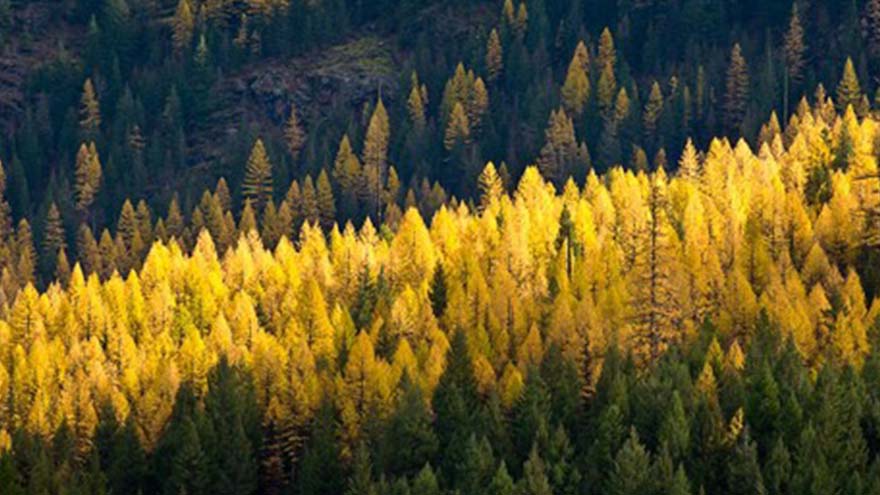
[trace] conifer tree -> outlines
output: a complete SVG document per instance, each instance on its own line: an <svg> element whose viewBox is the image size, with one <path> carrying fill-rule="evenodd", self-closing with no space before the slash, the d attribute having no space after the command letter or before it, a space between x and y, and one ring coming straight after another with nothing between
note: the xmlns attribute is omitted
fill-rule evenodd
<svg viewBox="0 0 880 495"><path fill-rule="evenodd" d="M76 158L76 167L75 174L76 182L75 186L76 190L76 205L79 210L86 211L94 201L97 195L102 179L102 168L94 142L91 142L87 147L85 143L81 145Z"/></svg>
<svg viewBox="0 0 880 495"><path fill-rule="evenodd" d="M597 89L597 97L599 109L604 120L609 120L613 118L614 100L617 93L617 85L612 65L604 65L601 69Z"/></svg>
<svg viewBox="0 0 880 495"><path fill-rule="evenodd" d="M678 172L679 176L688 181L698 181L700 164L696 149L693 143L692 139L688 138L679 161L679 167Z"/></svg>
<svg viewBox="0 0 880 495"><path fill-rule="evenodd" d="M521 39L524 37L527 30L528 24L528 11L525 2L521 2L518 7L517 11L516 20L514 26L514 30L517 36Z"/></svg>
<svg viewBox="0 0 880 495"><path fill-rule="evenodd" d="M347 134L341 140L334 164L333 175L336 182L339 186L340 206L339 210L343 218L353 218L357 212L358 202L358 194L362 172L360 162L354 152Z"/></svg>
<svg viewBox="0 0 880 495"><path fill-rule="evenodd" d="M231 198L231 194L225 178L222 177L218 179L215 189L214 195L216 196L220 209L224 212L229 211L232 205Z"/></svg>
<svg viewBox="0 0 880 495"><path fill-rule="evenodd" d="M749 94L749 82L748 67L738 43L733 46L726 77L726 90L724 100L724 120L726 129L735 136L739 135L747 111Z"/></svg>
<svg viewBox="0 0 880 495"><path fill-rule="evenodd" d="M805 59L806 47L804 39L804 31L800 19L798 8L798 2L793 2L791 15L788 29L785 34L783 51L786 65L786 71L784 109L784 116L788 115L790 88L792 84L796 85L801 81L806 63Z"/></svg>
<svg viewBox="0 0 880 495"><path fill-rule="evenodd" d="M650 456L641 443L635 429L631 428L629 437L617 453L614 462L612 471L608 481L606 493L613 495L632 495L649 492L652 481L650 477Z"/></svg>
<svg viewBox="0 0 880 495"><path fill-rule="evenodd" d="M189 0L179 0L175 12L172 25L172 39L175 50L179 52L183 51L191 45L195 24L195 17L191 6Z"/></svg>
<svg viewBox="0 0 880 495"><path fill-rule="evenodd" d="M496 495L514 495L516 492L514 482L507 470L506 466L503 460L502 460L489 485L489 493Z"/></svg>
<svg viewBox="0 0 880 495"><path fill-rule="evenodd" d="M77 258L82 266L84 273L91 273L100 269L101 265L100 254L97 243L91 231L85 223L80 225L77 237Z"/></svg>
<svg viewBox="0 0 880 495"><path fill-rule="evenodd" d="M679 318L676 277L678 273L678 243L676 234L669 222L667 212L667 196L665 175L661 170L652 176L648 200L649 218L636 248L633 275L639 280L634 284L636 321L639 328L636 332L637 349L652 361L656 360L675 334L674 327Z"/></svg>
<svg viewBox="0 0 880 495"><path fill-rule="evenodd" d="M567 116L564 110L560 109L552 112L545 133L545 144L542 148L537 161L542 175L560 187L565 179L575 172L579 165L578 160L578 145L575 139L573 120Z"/></svg>
<svg viewBox="0 0 880 495"><path fill-rule="evenodd" d="M366 180L364 185L368 200L368 204L373 212L378 213L382 188L387 171L388 147L390 135L389 119L383 102L380 96L370 119L365 138L362 158Z"/></svg>
<svg viewBox="0 0 880 495"><path fill-rule="evenodd" d="M174 237L179 239L182 236L184 227L184 219L178 201L176 193L172 198L169 204L168 211L165 222L166 229L169 236Z"/></svg>
<svg viewBox="0 0 880 495"><path fill-rule="evenodd" d="M253 147L246 165L244 180L242 186L242 196L245 201L250 201L254 209L261 211L265 204L272 199L273 190L272 167L261 139L257 139Z"/></svg>
<svg viewBox="0 0 880 495"><path fill-rule="evenodd" d="M41 259L46 262L44 266L50 271L46 274L51 274L54 267L53 263L60 250L66 249L66 243L63 222L58 208L54 200L50 205L47 213L44 225L41 255Z"/></svg>
<svg viewBox="0 0 880 495"><path fill-rule="evenodd" d="M303 183L300 202L300 213L303 220L311 224L314 224L318 222L320 217L320 212L317 198L317 194L314 183L310 175L307 175Z"/></svg>
<svg viewBox="0 0 880 495"><path fill-rule="evenodd" d="M294 162L296 162L305 143L305 134L295 105L291 103L290 113L284 129L284 136L288 150Z"/></svg>
<svg viewBox="0 0 880 495"><path fill-rule="evenodd" d="M488 162L481 173L478 179L478 187L481 194L480 199L481 208L484 209L494 202L499 201L505 192L503 184L493 163Z"/></svg>
<svg viewBox="0 0 880 495"><path fill-rule="evenodd" d="M95 89L91 79L87 78L84 83L80 103L80 109L79 113L80 117L79 123L80 127L80 136L83 141L94 141L100 136L100 127L102 121L100 107Z"/></svg>
<svg viewBox="0 0 880 495"><path fill-rule="evenodd" d="M646 142L652 146L656 144L657 134L657 126L663 110L663 95L657 81L654 81L652 85L648 100L645 106L643 114L643 129L645 134Z"/></svg>
<svg viewBox="0 0 880 495"><path fill-rule="evenodd" d="M460 102L456 102L453 107L444 135L444 146L449 152L458 145L467 144L470 138L470 125L467 114L465 112L464 108Z"/></svg>
<svg viewBox="0 0 880 495"><path fill-rule="evenodd" d="M481 127L482 120L489 106L489 96L485 84L482 79L478 77L474 82L471 93L469 104L467 108L469 123L472 135L478 133Z"/></svg>
<svg viewBox="0 0 880 495"><path fill-rule="evenodd" d="M528 457L523 466L523 477L520 482L519 493L526 495L552 495L554 492L549 482L546 472L546 467L538 452L537 444L532 448Z"/></svg>
<svg viewBox="0 0 880 495"><path fill-rule="evenodd" d="M320 224L326 230L331 229L336 218L336 209L334 196L326 169L322 169L318 177L316 185L316 199L319 212Z"/></svg>
<svg viewBox="0 0 880 495"><path fill-rule="evenodd" d="M597 63L601 70L603 70L607 67L609 67L613 70L616 64L616 51L613 38L609 28L605 27L600 36L598 52Z"/></svg>
<svg viewBox="0 0 880 495"><path fill-rule="evenodd" d="M837 86L836 98L837 108L844 113L849 106L853 106L854 110L858 106L862 96L860 85L855 70L854 65L851 58L847 58L841 79Z"/></svg>
<svg viewBox="0 0 880 495"><path fill-rule="evenodd" d="M25 219L20 219L16 232L15 246L18 257L16 269L19 279L22 285L34 282L37 264L37 256L34 244L32 231L29 222Z"/></svg>
<svg viewBox="0 0 880 495"><path fill-rule="evenodd" d="M428 462L435 456L438 447L437 439L432 426L432 418L421 389L406 373L401 379L396 408L389 419L384 436L384 472L398 476L428 476L427 470L432 474ZM422 482L427 484L429 479Z"/></svg>
<svg viewBox="0 0 880 495"><path fill-rule="evenodd" d="M499 35L497 29L493 28L489 35L487 42L485 61L487 72L487 80L491 83L495 82L501 75L503 70L503 51Z"/></svg>
<svg viewBox="0 0 880 495"><path fill-rule="evenodd" d="M407 110L411 121L415 129L419 132L423 131L426 125L426 117L425 112L426 104L425 97L427 93L426 87L420 86L417 74L414 72L412 75L412 87L407 102Z"/></svg>
<svg viewBox="0 0 880 495"><path fill-rule="evenodd" d="M244 205L239 222L238 230L239 236L246 236L253 231L257 231L257 226L256 215L250 199L245 199Z"/></svg>
<svg viewBox="0 0 880 495"><path fill-rule="evenodd" d="M584 61L582 60L583 56L579 51L584 45L581 41L569 65L565 81L561 90L563 104L567 112L575 117L581 116L590 94L590 84ZM584 46L583 53L586 53Z"/></svg>

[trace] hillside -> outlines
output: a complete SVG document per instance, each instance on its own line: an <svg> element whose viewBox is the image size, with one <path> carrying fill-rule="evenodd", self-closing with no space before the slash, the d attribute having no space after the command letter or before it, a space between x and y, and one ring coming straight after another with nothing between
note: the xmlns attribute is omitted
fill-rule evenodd
<svg viewBox="0 0 880 495"><path fill-rule="evenodd" d="M677 0L371 1L339 0L0 0L0 494L323 495L778 495L880 495L880 87L880 0L829 1Z"/></svg>

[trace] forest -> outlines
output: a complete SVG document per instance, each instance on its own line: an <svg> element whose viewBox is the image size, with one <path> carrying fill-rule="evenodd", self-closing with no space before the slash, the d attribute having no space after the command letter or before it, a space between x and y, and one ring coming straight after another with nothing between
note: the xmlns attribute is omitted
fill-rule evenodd
<svg viewBox="0 0 880 495"><path fill-rule="evenodd" d="M880 0L525 0L436 2L425 0L0 0L0 494L325 495L777 495L880 494Z"/></svg>

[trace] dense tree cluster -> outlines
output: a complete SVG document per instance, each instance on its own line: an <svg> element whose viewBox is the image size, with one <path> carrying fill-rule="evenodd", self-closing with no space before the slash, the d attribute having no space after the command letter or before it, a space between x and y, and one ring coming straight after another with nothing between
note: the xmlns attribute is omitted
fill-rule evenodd
<svg viewBox="0 0 880 495"><path fill-rule="evenodd" d="M880 116L875 75L880 68L880 0L596 2L541 0L491 2L243 0L80 0L40 2L0 2L0 494L463 494L880 494L880 169ZM364 56L358 70L382 74L382 83L357 101L322 94L318 101L275 87L273 105L228 96L241 77L284 63L368 52L372 42L389 58ZM51 53L21 82L16 55ZM65 41L46 49L46 25Z"/></svg>
<svg viewBox="0 0 880 495"><path fill-rule="evenodd" d="M678 174L616 169L556 188L530 166L510 195L494 165L486 165L478 180L479 204L441 203L427 225L416 202L377 229L371 220L323 229L322 182L295 183L279 208L269 194L259 206L260 186L271 169L258 141L245 167L254 192L235 223L228 188L222 180L186 221L174 202L167 217L153 224L148 208L125 202L114 236L105 230L97 243L83 222L79 262L69 269L55 207L43 250L59 253L58 279L40 293L31 282L38 258L27 221L11 229L4 253L19 259L3 269L5 301L0 322L0 487L4 493L51 493L63 486L79 492L210 493L348 493L482 492L489 486L499 493L636 493L762 492L873 493L878 483L875 392L878 367L874 261L879 226L880 182L874 148L879 129L873 117L859 118L851 106L840 116L829 97L814 109L803 103L784 132L770 120L757 154L743 141L715 140L704 154L687 145ZM379 105L370 125L381 141L383 124ZM342 147L340 162L360 162ZM363 157L381 168L377 152ZM295 227L290 219L311 208Z"/></svg>
<svg viewBox="0 0 880 495"><path fill-rule="evenodd" d="M82 220L97 232L112 226L127 197L163 213L175 193L184 213L200 204L202 190L225 176L236 216L245 206L237 200L263 190L252 201L258 219L270 184L276 203L294 178L302 189L308 175L317 189L322 171L337 200L346 199L323 222L370 219L381 224L391 201L402 203L409 188L419 195L424 181L464 200L475 198L477 177L485 162L494 161L509 184L539 157L544 175L560 187L570 173L581 181L591 165L600 173L620 164L637 171L659 163L675 163L689 135L702 148L716 135L743 136L757 149L762 119L775 109L785 126L803 94L820 84L832 89L840 113L851 103L861 118L872 108L876 85L870 76L880 67L880 8L876 2L735 2L720 0L679 0L666 4L636 2L541 0L530 2L434 2L258 0L76 0L50 3L51 15L41 17L39 4L0 1L0 43L15 64L15 54L36 50L44 59L19 86L23 94L11 111L0 112L0 155L8 174L7 198L15 220L28 219L40 241L43 219L55 202L72 245ZM297 61L348 54L379 39L390 60L363 61L366 68L382 75L372 93L353 100L337 94L319 105L297 92L273 89L272 110L230 91L247 74ZM243 167L259 138L272 173ZM62 37L65 50L42 40L46 31ZM342 139L347 136L351 153L343 152ZM349 158L353 153L361 161L359 170ZM344 168L335 167L342 153Z"/></svg>

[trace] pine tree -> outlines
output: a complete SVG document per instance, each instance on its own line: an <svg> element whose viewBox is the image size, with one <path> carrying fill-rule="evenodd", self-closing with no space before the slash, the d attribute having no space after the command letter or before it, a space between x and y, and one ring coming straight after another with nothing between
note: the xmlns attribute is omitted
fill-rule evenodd
<svg viewBox="0 0 880 495"><path fill-rule="evenodd" d="M514 495L516 492L514 482L507 470L504 460L503 462L502 460L490 484L488 493L495 495Z"/></svg>
<svg viewBox="0 0 880 495"><path fill-rule="evenodd" d="M437 319L442 318L447 306L447 284L445 272L442 263L436 265L429 291L429 296L431 303L432 312Z"/></svg>
<svg viewBox="0 0 880 495"><path fill-rule="evenodd" d="M601 68L597 89L597 96L598 104L602 118L607 121L613 118L614 100L617 93L617 85L612 65L606 65Z"/></svg>
<svg viewBox="0 0 880 495"><path fill-rule="evenodd" d="M521 2L518 7L517 11L516 20L514 26L514 30L517 36L521 39L524 37L527 30L528 24L528 11L525 2Z"/></svg>
<svg viewBox="0 0 880 495"><path fill-rule="evenodd" d="M41 255L41 259L46 261L47 275L51 274L54 268L53 264L57 255L60 250L66 249L66 241L62 219L56 203L53 201L50 205L47 213L44 225Z"/></svg>
<svg viewBox="0 0 880 495"><path fill-rule="evenodd" d="M480 199L480 206L484 209L494 202L498 202L505 193L504 186L493 163L488 162L481 173L478 179L478 187L481 194Z"/></svg>
<svg viewBox="0 0 880 495"><path fill-rule="evenodd" d="M793 83L799 83L803 75L804 67L806 63L805 59L806 47L804 40L804 31L800 19L798 8L798 2L793 2L792 7L792 11L788 29L784 38L784 54L788 79Z"/></svg>
<svg viewBox="0 0 880 495"><path fill-rule="evenodd" d="M453 107L444 135L444 145L446 149L450 151L458 145L467 144L470 138L470 126L467 114L465 112L464 108L460 102L456 102Z"/></svg>
<svg viewBox="0 0 880 495"><path fill-rule="evenodd" d="M845 112L849 106L853 106L854 110L858 106L862 96L861 90L858 78L855 71L854 65L851 58L847 58L841 79L837 86L836 101L839 112Z"/></svg>
<svg viewBox="0 0 880 495"><path fill-rule="evenodd" d="M77 258L82 266L84 273L92 273L98 271L101 267L101 261L100 254L97 243L91 231L85 223L80 225L77 237Z"/></svg>
<svg viewBox="0 0 880 495"><path fill-rule="evenodd" d="M75 187L76 191L76 205L79 210L86 211L94 201L97 195L102 179L102 169L96 148L93 142L88 147L84 142L81 146L77 155L75 175L76 181Z"/></svg>
<svg viewBox="0 0 880 495"><path fill-rule="evenodd" d="M732 50L726 78L726 89L724 101L724 120L726 129L735 136L739 135L747 111L749 94L749 82L748 67L739 44L737 42Z"/></svg>
<svg viewBox="0 0 880 495"><path fill-rule="evenodd" d="M272 167L261 139L257 139L253 147L246 166L244 180L242 186L242 196L245 201L250 201L254 210L261 211L265 204L272 199L273 191Z"/></svg>
<svg viewBox="0 0 880 495"><path fill-rule="evenodd" d="M253 207L250 199L246 199L240 216L238 228L238 236L246 236L253 231L258 231L258 228L256 218L256 213Z"/></svg>
<svg viewBox="0 0 880 495"><path fill-rule="evenodd" d="M487 80L491 83L495 82L501 76L503 69L503 51L499 35L497 30L493 28L489 35L487 42L485 61L487 72Z"/></svg>
<svg viewBox="0 0 880 495"><path fill-rule="evenodd" d="M427 476L425 470L431 470L427 463L436 455L438 446L437 439L432 426L432 417L420 387L404 372L399 389L399 397L394 411L388 421L384 434L383 445L384 472L396 476Z"/></svg>
<svg viewBox="0 0 880 495"><path fill-rule="evenodd" d="M590 94L590 84L587 72L579 50L584 46L581 41L569 65L565 81L561 89L561 93L563 104L567 112L576 117L581 116ZM587 53L583 47L584 53Z"/></svg>
<svg viewBox="0 0 880 495"><path fill-rule="evenodd" d="M648 100L645 106L643 114L643 129L645 134L646 142L652 146L656 145L657 135L657 126L663 110L663 95L657 81L654 81L652 85Z"/></svg>
<svg viewBox="0 0 880 495"><path fill-rule="evenodd" d="M195 24L195 18L189 0L179 0L172 23L172 38L174 47L176 51L181 52L187 49L191 45Z"/></svg>
<svg viewBox="0 0 880 495"><path fill-rule="evenodd" d="M29 222L25 219L20 219L16 232L15 246L18 257L16 268L19 280L22 285L34 282L37 262L37 254L34 246L33 235Z"/></svg>
<svg viewBox="0 0 880 495"><path fill-rule="evenodd" d="M169 204L168 211L165 222L166 229L169 236L180 239L183 233L184 225L183 213L181 212L176 193L172 198Z"/></svg>
<svg viewBox="0 0 880 495"><path fill-rule="evenodd" d="M679 161L679 167L678 172L679 176L686 180L694 182L698 180L700 173L700 164L696 149L693 143L692 139L688 138Z"/></svg>
<svg viewBox="0 0 880 495"><path fill-rule="evenodd" d="M539 455L537 445L532 447L528 457L523 466L523 477L520 481L519 492L523 495L552 495L554 492L549 482L546 472L546 468L544 462Z"/></svg>
<svg viewBox="0 0 880 495"><path fill-rule="evenodd" d="M613 470L608 479L606 492L610 495L633 495L650 492L652 481L650 477L650 456L641 443L635 429L631 428L629 437L617 453L613 465Z"/></svg>
<svg viewBox="0 0 880 495"><path fill-rule="evenodd" d="M613 37L608 27L605 27L601 33L600 37L597 61L599 67L603 70L607 67L609 67L613 70L616 64L616 52Z"/></svg>
<svg viewBox="0 0 880 495"><path fill-rule="evenodd" d="M335 160L333 172L333 176L339 187L340 205L340 211L342 218L352 218L357 214L358 206L358 195L360 184L360 180L362 173L361 164L354 152L352 148L347 134L341 140Z"/></svg>
<svg viewBox="0 0 880 495"><path fill-rule="evenodd" d="M302 219L311 224L315 224L319 221L320 211L318 206L317 195L314 183L310 175L307 175L303 183L300 205Z"/></svg>
<svg viewBox="0 0 880 495"><path fill-rule="evenodd" d="M489 106L489 96L485 84L482 79L478 77L474 82L471 93L471 97L467 108L469 123L472 134L477 134L481 128L482 120Z"/></svg>
<svg viewBox="0 0 880 495"><path fill-rule="evenodd" d="M362 156L362 160L364 168L364 184L365 198L370 211L378 215L381 201L382 188L387 171L388 146L390 135L390 130L388 116L383 102L380 96L370 119L366 134Z"/></svg>
<svg viewBox="0 0 880 495"><path fill-rule="evenodd" d="M286 144L294 163L296 162L305 143L305 134L302 127L296 107L292 102L291 104L290 113L284 129L284 135Z"/></svg>
<svg viewBox="0 0 880 495"><path fill-rule="evenodd" d="M542 148L537 161L542 176L553 182L560 188L567 177L574 173L578 167L578 145L575 139L573 120L568 117L563 109L551 112L545 135L545 144Z"/></svg>
<svg viewBox="0 0 880 495"><path fill-rule="evenodd" d="M318 177L316 185L316 197L321 227L329 231L332 227L336 218L336 209L334 196L326 169L322 169Z"/></svg>
<svg viewBox="0 0 880 495"><path fill-rule="evenodd" d="M418 76L414 71L411 78L412 85L411 90L407 102L407 110L412 124L418 133L423 131L426 125L426 108L427 88L419 83Z"/></svg>
<svg viewBox="0 0 880 495"><path fill-rule="evenodd" d="M661 171L654 174L651 180L648 202L649 217L643 233L639 234L632 273L635 278L634 304L638 329L634 335L637 352L651 361L658 359L662 350L672 341L677 333L675 327L679 318L676 277L678 273L678 239L666 213L667 197L665 174Z"/></svg>
<svg viewBox="0 0 880 495"><path fill-rule="evenodd" d="M97 97L96 92L91 79L87 78L84 83L82 93L80 104L80 136L83 141L93 141L99 138L100 132L100 127L102 121L100 107Z"/></svg>

